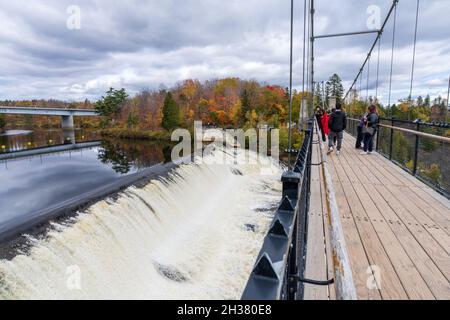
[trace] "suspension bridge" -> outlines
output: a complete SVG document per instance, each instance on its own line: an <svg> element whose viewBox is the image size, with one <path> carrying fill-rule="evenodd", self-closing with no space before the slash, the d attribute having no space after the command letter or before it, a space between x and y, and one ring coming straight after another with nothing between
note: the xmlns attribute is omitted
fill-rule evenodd
<svg viewBox="0 0 450 320"><path fill-rule="evenodd" d="M304 123L305 141L294 162L289 159L289 171L283 175L283 197L257 259L243 295L243 300L266 299L294 300L299 299L323 300L388 299L450 299L450 207L449 186L433 183L421 175L421 162L433 155L422 147L427 143L434 143L440 153L436 158L447 158L450 153L450 138L445 134L448 124L425 124L418 122L385 119L379 123L376 139L376 153L370 156L361 156L355 146L356 127L360 120L349 117L341 156L327 156L316 121L311 119L314 99L315 41L322 38L349 36L374 33L376 37L363 63L344 98L347 103L359 80L361 93L364 69L367 75L366 103L369 99L370 62L374 55L374 49L378 50L376 77L376 99L379 93L380 56L381 40L389 21L393 21L388 100L389 107L392 99L396 23L399 0L394 0L379 30L350 32L341 34L314 35L315 0L305 0L304 5L303 66L303 92L310 93L302 102L300 123ZM400 134L412 138L411 164L397 158L394 142ZM410 90L410 98L413 93L416 49L420 4L418 0L415 15ZM290 102L290 119L292 119L292 99L293 23L294 1L291 1ZM449 164L442 160L439 165L446 182L450 179Z"/></svg>
<svg viewBox="0 0 450 320"><path fill-rule="evenodd" d="M379 30L315 35L315 0L304 0L302 91L308 93L301 101L298 129L305 133L301 150L292 151L292 130L289 130L288 168L285 172L278 166L265 177L253 172L261 169L252 165L239 168L210 164L179 166L173 163L158 165L133 174L23 219L12 219L0 231L0 244L34 228L37 236L50 219L69 217L70 223L53 224L56 231L35 239L33 250L19 257L7 247L3 251L12 256L12 261L0 261L1 281L0 298L70 298L75 299L148 297L157 299L231 297L243 291L242 300L321 300L450 299L450 176L448 124L418 122L388 118L381 119L375 139L376 152L369 156L360 155L355 146L358 118L349 116L341 155L327 155L314 115L315 42L321 39L371 34L377 35L343 100L350 104L359 81L359 93L364 91L362 83L367 81L365 102L369 102L370 64L378 50L376 73L376 99L379 95L381 42L389 21L393 24L388 95L388 105L392 102L395 55L396 22L399 0L393 1ZM96 116L94 110L35 109L0 107L0 113L62 116L64 127L73 128L73 116ZM67 290L65 278L70 265L83 269L84 290ZM293 123L293 84L294 0L291 0L290 92L289 125ZM87 145L65 145L4 156L10 158L95 146L94 142ZM418 0L414 20L414 43L412 55L410 97L413 93L420 4ZM266 235L257 232L268 217L259 213L276 210ZM430 161L437 163L440 177L427 169ZM89 206L89 214L72 217L73 212ZM282 173L282 196L279 200L279 177ZM396 148L405 147L405 141L413 142L401 152ZM232 153L224 152L225 157L235 159ZM209 161L222 155L211 153ZM258 241L263 237L261 249Z"/></svg>

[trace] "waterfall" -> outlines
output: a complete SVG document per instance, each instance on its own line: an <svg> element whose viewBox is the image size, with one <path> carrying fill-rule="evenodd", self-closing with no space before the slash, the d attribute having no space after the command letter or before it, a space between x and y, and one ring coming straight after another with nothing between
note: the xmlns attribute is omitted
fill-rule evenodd
<svg viewBox="0 0 450 320"><path fill-rule="evenodd" d="M152 181L142 188L130 187L117 197L101 201L63 223L53 223L45 237L37 239L29 237L32 247L27 253L20 254L10 261L0 261L0 299L239 299L242 293L281 195L281 166L272 166L268 169L260 164L192 164L178 166L164 178ZM208 158L231 157L230 152L218 149ZM256 158L256 154L247 152L250 158Z"/></svg>

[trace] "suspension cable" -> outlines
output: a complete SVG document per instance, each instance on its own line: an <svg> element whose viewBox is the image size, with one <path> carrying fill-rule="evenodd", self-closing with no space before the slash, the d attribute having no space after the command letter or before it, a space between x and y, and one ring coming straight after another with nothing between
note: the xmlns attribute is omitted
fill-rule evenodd
<svg viewBox="0 0 450 320"><path fill-rule="evenodd" d="M392 13L396 7L399 1L400 0L393 0L393 3L384 22L370 50L368 55L361 68L358 74L355 78L351 86L348 90L344 98L344 100L346 99L353 88L357 82L357 80L362 71L367 63L369 57L372 53L378 40L381 36L384 31L386 25Z"/></svg>
<svg viewBox="0 0 450 320"><path fill-rule="evenodd" d="M369 56L367 67L367 76L366 93L366 103L370 102L369 101L369 88L370 72L370 65L371 57Z"/></svg>
<svg viewBox="0 0 450 320"><path fill-rule="evenodd" d="M410 103L410 109L411 109L412 105L412 96L413 86L414 76L415 62L416 50L417 36L418 26L419 14L420 0L417 0L416 17L415 24L414 41L413 52L413 56L411 72L410 95L409 93ZM410 118L411 114L411 110L410 111L409 109L408 115L408 119L411 120Z"/></svg>
<svg viewBox="0 0 450 320"><path fill-rule="evenodd" d="M380 37L378 44L378 50L377 65L376 82L376 89L375 98L378 103L378 98L379 80L380 63L381 45L381 41L382 37Z"/></svg>
<svg viewBox="0 0 450 320"><path fill-rule="evenodd" d="M364 70L362 70L360 75L359 76L359 100L362 101L362 82L363 74Z"/></svg>
<svg viewBox="0 0 450 320"><path fill-rule="evenodd" d="M292 137L292 120L293 94L292 90L293 86L293 41L294 7L294 0L291 0L291 14L290 37L290 74L289 95L290 99L289 108L289 123L288 127L289 131L288 138L288 143L289 147L288 154L289 170L293 169L292 168L291 163Z"/></svg>
<svg viewBox="0 0 450 320"><path fill-rule="evenodd" d="M390 68L389 87L388 102L389 112L392 117L391 102L392 85L393 67L394 56L395 42L396 20L397 16L397 6L395 6L394 12L393 31L392 41L391 60Z"/></svg>

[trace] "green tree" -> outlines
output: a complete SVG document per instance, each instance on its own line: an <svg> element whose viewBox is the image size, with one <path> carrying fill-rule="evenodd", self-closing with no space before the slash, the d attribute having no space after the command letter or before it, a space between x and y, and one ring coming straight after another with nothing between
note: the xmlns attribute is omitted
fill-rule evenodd
<svg viewBox="0 0 450 320"><path fill-rule="evenodd" d="M5 115L4 114L0 114L0 132L4 132L5 130L6 124L7 124Z"/></svg>
<svg viewBox="0 0 450 320"><path fill-rule="evenodd" d="M106 93L106 97L104 96L98 101L95 104L95 108L98 113L102 116L106 117L108 120L108 122L117 118L121 111L123 106L128 98L128 94L126 93L125 89L115 90L114 88L110 88Z"/></svg>
<svg viewBox="0 0 450 320"><path fill-rule="evenodd" d="M341 79L337 74L333 74L327 82L326 85L326 89L327 99L331 96L335 97L336 99L336 103L342 103L344 90Z"/></svg>
<svg viewBox="0 0 450 320"><path fill-rule="evenodd" d="M427 95L425 99L424 104L426 107L430 107L431 105L431 100L430 95Z"/></svg>
<svg viewBox="0 0 450 320"><path fill-rule="evenodd" d="M171 92L168 92L165 98L163 108L163 112L162 127L167 130L172 130L180 126L180 111L179 107L173 98Z"/></svg>
<svg viewBox="0 0 450 320"><path fill-rule="evenodd" d="M323 106L323 92L321 83L317 83L316 85L315 92L315 107L319 107L322 108Z"/></svg>

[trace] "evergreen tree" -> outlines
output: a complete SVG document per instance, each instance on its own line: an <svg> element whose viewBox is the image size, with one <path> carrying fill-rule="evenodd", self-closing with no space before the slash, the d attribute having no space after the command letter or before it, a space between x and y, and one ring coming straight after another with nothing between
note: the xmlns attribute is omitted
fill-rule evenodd
<svg viewBox="0 0 450 320"><path fill-rule="evenodd" d="M421 107L424 105L424 101L422 96L419 96L417 99L417 104L420 108Z"/></svg>
<svg viewBox="0 0 450 320"><path fill-rule="evenodd" d="M327 82L326 85L326 89L327 99L331 96L336 98L336 103L337 103L341 104L343 99L344 87L343 89L342 81L338 75L337 74L333 74Z"/></svg>
<svg viewBox="0 0 450 320"><path fill-rule="evenodd" d="M171 92L168 92L165 98L163 108L163 112L162 127L167 130L172 130L180 126L180 109L175 100L174 100Z"/></svg>
<svg viewBox="0 0 450 320"><path fill-rule="evenodd" d="M430 107L431 105L431 100L430 95L427 95L425 99L425 102L424 103L426 107Z"/></svg>
<svg viewBox="0 0 450 320"><path fill-rule="evenodd" d="M323 92L321 83L317 83L316 85L315 92L315 107L319 107L322 108L323 106Z"/></svg>
<svg viewBox="0 0 450 320"><path fill-rule="evenodd" d="M116 118L120 113L124 104L128 98L128 94L126 93L125 89L116 90L111 87L106 94L106 97L102 96L100 100L96 102L95 107L96 111L102 116L106 117L110 120Z"/></svg>

